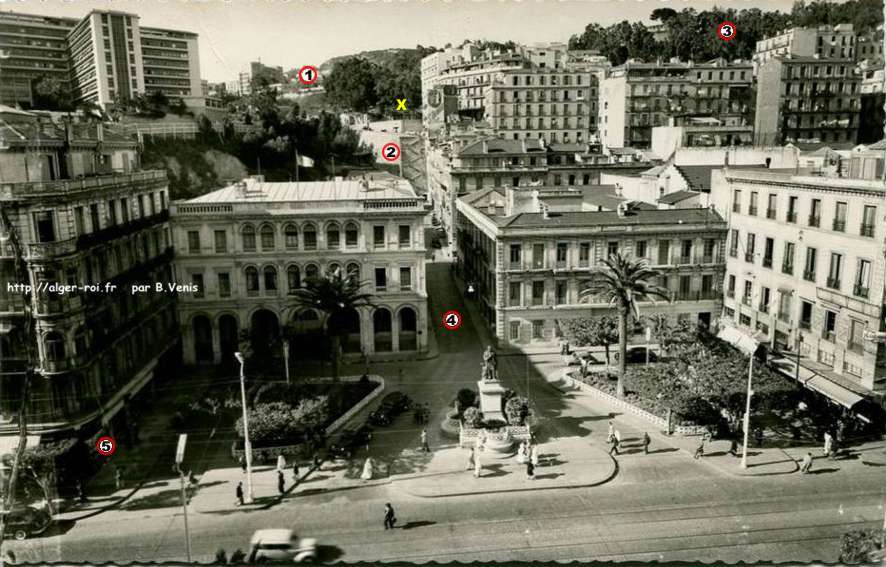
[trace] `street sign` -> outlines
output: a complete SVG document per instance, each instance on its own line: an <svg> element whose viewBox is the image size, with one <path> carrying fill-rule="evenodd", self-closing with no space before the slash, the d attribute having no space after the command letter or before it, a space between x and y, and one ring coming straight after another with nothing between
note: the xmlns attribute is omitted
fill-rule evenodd
<svg viewBox="0 0 886 567"><path fill-rule="evenodd" d="M187 434L180 434L176 451L175 460L176 465L180 465L183 461L184 454L187 440Z"/></svg>
<svg viewBox="0 0 886 567"><path fill-rule="evenodd" d="M316 83L319 77L319 73L317 68L311 65L307 65L300 68L298 72L298 78L301 83L305 85L312 85Z"/></svg>

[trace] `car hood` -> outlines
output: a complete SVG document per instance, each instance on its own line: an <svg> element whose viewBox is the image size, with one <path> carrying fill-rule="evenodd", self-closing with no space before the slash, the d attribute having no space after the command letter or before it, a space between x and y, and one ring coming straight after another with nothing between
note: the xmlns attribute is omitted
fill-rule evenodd
<svg viewBox="0 0 886 567"><path fill-rule="evenodd" d="M298 540L298 546L300 550L308 550L308 549L312 550L316 549L317 544L317 540L314 538L303 538Z"/></svg>

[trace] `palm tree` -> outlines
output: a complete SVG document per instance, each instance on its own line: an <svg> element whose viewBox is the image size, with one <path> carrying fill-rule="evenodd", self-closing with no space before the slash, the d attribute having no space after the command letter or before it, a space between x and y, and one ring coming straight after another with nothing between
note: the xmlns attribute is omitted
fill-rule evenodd
<svg viewBox="0 0 886 567"><path fill-rule="evenodd" d="M365 306L371 306L373 295L361 292L364 282L359 282L354 275L342 276L339 269L322 277L309 278L303 287L292 292L294 306L297 310L312 308L322 313L322 324L331 339L333 381L338 382L338 363L341 335L344 330L347 315L350 310Z"/></svg>
<svg viewBox="0 0 886 567"><path fill-rule="evenodd" d="M617 390L618 399L624 397L624 380L627 345L627 323L629 314L633 314L635 318L639 318L639 301L654 301L656 297L669 299L667 290L655 283L659 272L649 267L646 259L634 259L617 253L599 262L605 267L581 293L582 298L589 300L602 299L618 309L619 367Z"/></svg>

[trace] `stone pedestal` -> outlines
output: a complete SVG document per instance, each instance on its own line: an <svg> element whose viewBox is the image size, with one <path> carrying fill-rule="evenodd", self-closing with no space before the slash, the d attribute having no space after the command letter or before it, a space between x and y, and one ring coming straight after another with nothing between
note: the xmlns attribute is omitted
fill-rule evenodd
<svg viewBox="0 0 886 567"><path fill-rule="evenodd" d="M499 382L486 382L482 380L478 382L478 388L480 395L480 409L483 415L484 421L497 420L506 421L505 417L502 411L502 399L505 389Z"/></svg>

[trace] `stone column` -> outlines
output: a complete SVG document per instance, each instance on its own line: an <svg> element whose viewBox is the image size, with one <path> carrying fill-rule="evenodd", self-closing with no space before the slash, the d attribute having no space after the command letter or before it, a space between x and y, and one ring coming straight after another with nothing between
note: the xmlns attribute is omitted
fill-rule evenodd
<svg viewBox="0 0 886 567"><path fill-rule="evenodd" d="M360 311L361 325L361 345L364 351L368 354L374 354L374 330L372 324L372 311L369 309L364 309Z"/></svg>
<svg viewBox="0 0 886 567"><path fill-rule="evenodd" d="M221 364L221 353L220 332L217 319L211 319L212 349L213 347L213 364Z"/></svg>
<svg viewBox="0 0 886 567"><path fill-rule="evenodd" d="M181 325L181 329L183 350L183 358L186 365L196 365L195 340L193 332L193 325L186 323L188 317L184 317Z"/></svg>
<svg viewBox="0 0 886 567"><path fill-rule="evenodd" d="M392 352L400 352L399 343L400 321L399 315L396 310L392 307L391 314L392 348Z"/></svg>

